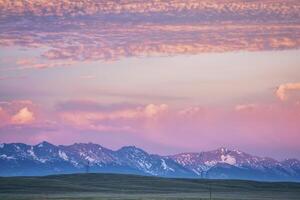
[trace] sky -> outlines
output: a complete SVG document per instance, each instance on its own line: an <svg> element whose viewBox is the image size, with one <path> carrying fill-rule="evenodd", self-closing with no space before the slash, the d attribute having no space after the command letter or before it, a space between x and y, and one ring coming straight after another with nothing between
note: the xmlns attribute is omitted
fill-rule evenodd
<svg viewBox="0 0 300 200"><path fill-rule="evenodd" d="M21 142L31 144L47 141L56 144L71 144L77 142L93 142L115 150L126 145L134 145L142 148L151 153L166 155L182 152L198 152L224 147L241 150L255 155L273 157L277 159L292 158L300 158L300 2L296 0L147 0L92 0L88 1L54 0L2 0L0 4L0 143Z"/></svg>

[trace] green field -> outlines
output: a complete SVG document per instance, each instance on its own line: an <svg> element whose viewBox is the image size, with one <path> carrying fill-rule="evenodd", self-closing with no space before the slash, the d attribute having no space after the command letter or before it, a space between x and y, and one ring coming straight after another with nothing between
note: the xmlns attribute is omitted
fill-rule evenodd
<svg viewBox="0 0 300 200"><path fill-rule="evenodd" d="M168 199L172 200L179 199L210 199L210 187L211 189L211 199L270 199L275 200L300 199L300 183L274 183L247 181L231 180L216 180L182 179L171 179L150 177L130 175L104 174L74 174L72 175L59 175L39 177L0 177L0 199L3 200L9 199L13 200L36 199L84 199L88 200L97 199L145 199L149 200Z"/></svg>

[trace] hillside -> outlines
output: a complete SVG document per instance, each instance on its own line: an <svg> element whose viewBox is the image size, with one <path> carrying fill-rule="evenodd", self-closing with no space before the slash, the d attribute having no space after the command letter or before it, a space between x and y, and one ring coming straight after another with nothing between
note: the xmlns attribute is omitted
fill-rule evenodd
<svg viewBox="0 0 300 200"><path fill-rule="evenodd" d="M218 180L196 179L171 179L154 177L130 175L110 174L72 174L68 175L56 175L40 177L0 177L0 199L6 200L7 199L99 199L193 199L209 199L210 189L211 188L213 199L290 199L299 199L300 193L300 183L276 182L278 183L232 180Z"/></svg>

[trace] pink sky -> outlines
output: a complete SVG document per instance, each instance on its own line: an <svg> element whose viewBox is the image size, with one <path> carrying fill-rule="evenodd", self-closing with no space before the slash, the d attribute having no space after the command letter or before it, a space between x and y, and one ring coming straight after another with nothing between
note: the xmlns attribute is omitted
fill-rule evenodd
<svg viewBox="0 0 300 200"><path fill-rule="evenodd" d="M58 144L70 144L76 142L93 142L115 149L125 145L136 145L152 153L169 154L181 152L210 150L224 146L263 156L270 156L281 159L289 157L300 157L300 2L296 0L252 1L233 0L229 2L217 0L198 1L190 0L146 1L131 2L126 0L120 5L114 1L57 1L50 3L19 0L0 2L0 17L3 22L0 27L0 142L21 142L33 144L46 140Z"/></svg>

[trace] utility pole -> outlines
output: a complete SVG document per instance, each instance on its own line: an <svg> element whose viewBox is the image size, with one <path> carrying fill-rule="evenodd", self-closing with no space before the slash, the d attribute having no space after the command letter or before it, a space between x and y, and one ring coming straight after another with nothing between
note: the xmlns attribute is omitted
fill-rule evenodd
<svg viewBox="0 0 300 200"><path fill-rule="evenodd" d="M87 161L86 168L86 173L89 173L90 167L90 163L91 162Z"/></svg>

